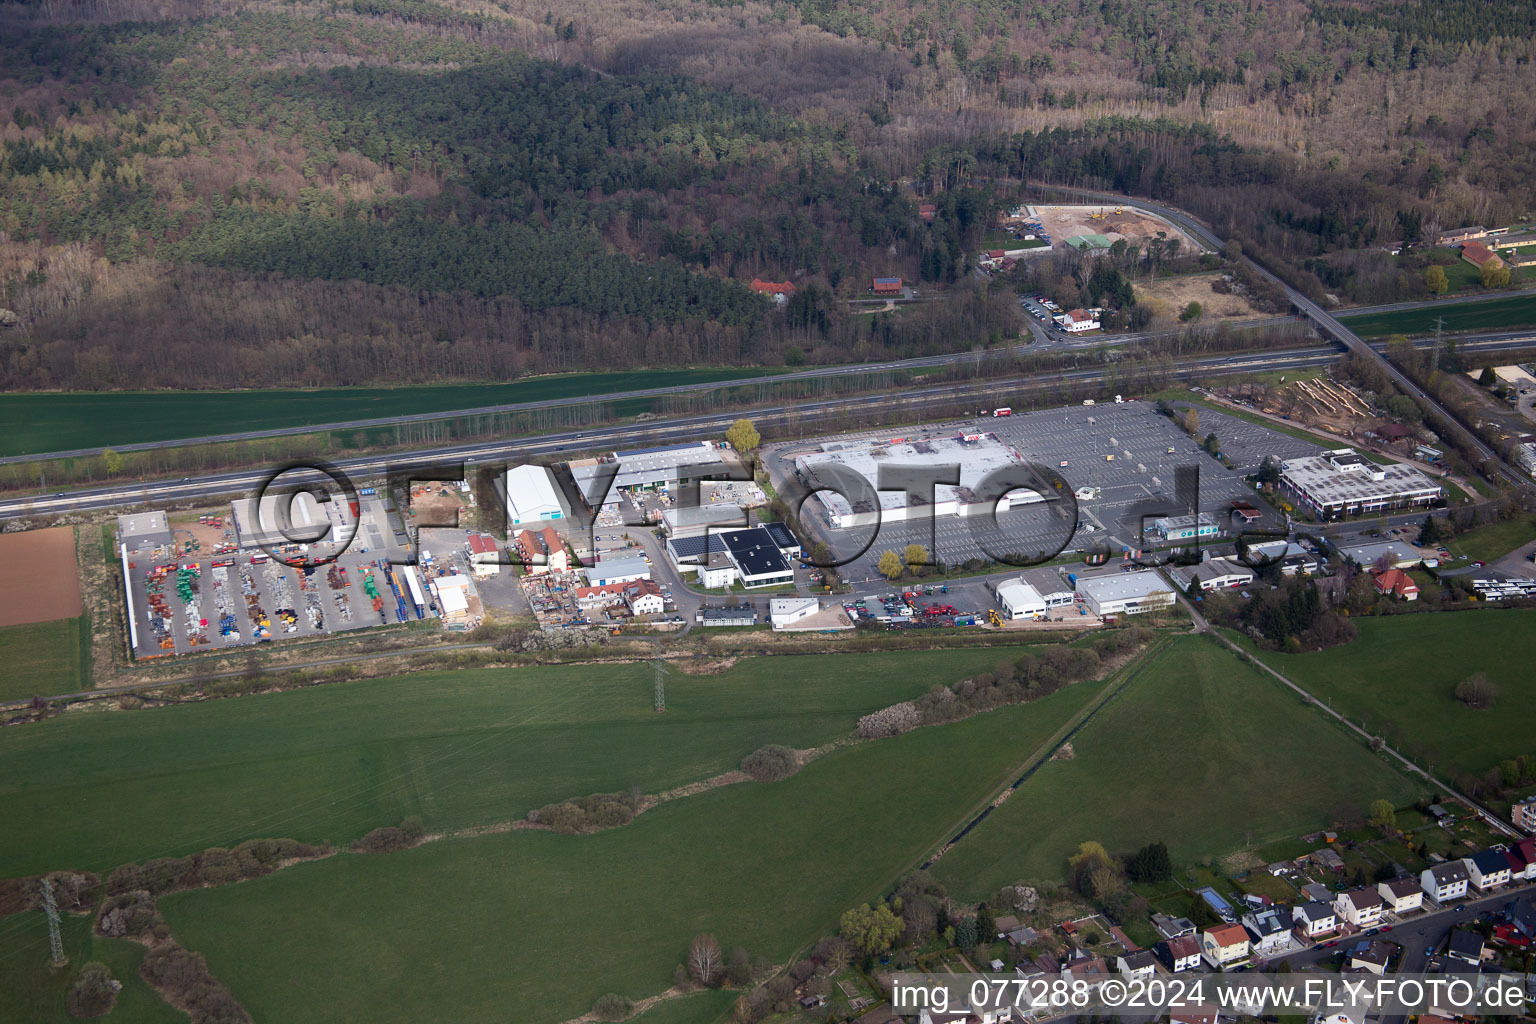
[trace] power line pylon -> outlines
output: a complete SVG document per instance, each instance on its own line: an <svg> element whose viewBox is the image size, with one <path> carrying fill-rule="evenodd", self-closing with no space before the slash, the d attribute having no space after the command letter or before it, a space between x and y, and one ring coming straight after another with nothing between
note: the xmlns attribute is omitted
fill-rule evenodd
<svg viewBox="0 0 1536 1024"><path fill-rule="evenodd" d="M68 963L63 951L59 921L59 916L51 881L43 877L41 885L44 908L48 923L51 958L53 966L60 967Z"/></svg>

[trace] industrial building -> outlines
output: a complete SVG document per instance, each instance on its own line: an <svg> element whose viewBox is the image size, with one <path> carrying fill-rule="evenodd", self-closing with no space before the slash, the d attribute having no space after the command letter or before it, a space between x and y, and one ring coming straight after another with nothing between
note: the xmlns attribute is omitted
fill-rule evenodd
<svg viewBox="0 0 1536 1024"><path fill-rule="evenodd" d="M773 536L763 527L722 533L728 556L735 565L738 577L745 588L751 589L792 584L794 580L793 570Z"/></svg>
<svg viewBox="0 0 1536 1024"><path fill-rule="evenodd" d="M701 625L707 627L731 627L756 625L757 619L756 613L750 605L721 608L702 607L697 614L696 621Z"/></svg>
<svg viewBox="0 0 1536 1024"><path fill-rule="evenodd" d="M1023 570L1018 578L1029 585L1038 593L1048 609L1072 606L1075 600L1075 590L1056 569L1043 567L1031 567Z"/></svg>
<svg viewBox="0 0 1536 1024"><path fill-rule="evenodd" d="M166 513L162 511L153 511L130 515L119 516L117 522L119 540L128 551L137 551L170 544L173 538Z"/></svg>
<svg viewBox="0 0 1536 1024"><path fill-rule="evenodd" d="M1043 597L1033 586L1021 579L1012 579L999 583L995 589L995 596L1005 618L1013 620L1024 619L1040 619L1046 616L1048 607Z"/></svg>
<svg viewBox="0 0 1536 1024"><path fill-rule="evenodd" d="M1186 591L1197 580L1202 591L1213 591L1223 589L1233 589L1251 584L1255 578L1254 571L1239 562L1223 558L1214 558L1195 565L1174 567L1168 571L1175 584Z"/></svg>
<svg viewBox="0 0 1536 1024"><path fill-rule="evenodd" d="M770 599L770 621L775 629L782 629L815 615L820 611L820 603L816 597L782 597Z"/></svg>
<svg viewBox="0 0 1536 1024"><path fill-rule="evenodd" d="M508 470L505 479L509 527L567 518L568 513L550 470L544 466L524 465Z"/></svg>
<svg viewBox="0 0 1536 1024"><path fill-rule="evenodd" d="M672 489L685 479L694 480L712 477L723 478L724 461L714 443L706 441L614 452L602 458L572 461L569 465L573 481L591 508L617 507L623 492L633 490ZM617 472L605 494L597 494L600 486L598 479L608 465L617 463Z"/></svg>
<svg viewBox="0 0 1536 1024"><path fill-rule="evenodd" d="M1126 573L1118 573L1088 578L1080 578L1077 582L1077 591L1091 612L1100 616L1141 613L1171 607L1175 601L1175 591L1152 569Z"/></svg>
<svg viewBox="0 0 1536 1024"><path fill-rule="evenodd" d="M541 531L521 530L514 536L514 546L528 574L535 575L549 572L564 573L570 569L569 556L562 538L553 528L546 526Z"/></svg>
<svg viewBox="0 0 1536 1024"><path fill-rule="evenodd" d="M1186 515L1157 518L1152 521L1152 530L1157 536L1166 541L1176 543L1218 536L1221 532L1220 527L1214 517L1207 513L1199 513L1195 515Z"/></svg>
<svg viewBox="0 0 1536 1024"><path fill-rule="evenodd" d="M1382 465L1370 462L1349 447L1282 462L1281 485L1303 505L1324 519L1379 511L1390 508L1428 506L1443 498L1443 488L1417 469L1404 465Z"/></svg>
<svg viewBox="0 0 1536 1024"><path fill-rule="evenodd" d="M650 564L642 555L636 555L616 558L601 559L585 573L590 583L596 586L627 583L635 580L650 579Z"/></svg>
<svg viewBox="0 0 1536 1024"><path fill-rule="evenodd" d="M832 442L794 459L795 474L809 486L820 468L842 466L866 480L877 499L855 496L853 500L832 490L820 490L816 495L831 526L844 529L935 516L990 514L995 506L997 512L1044 499L1033 492L1014 490L993 501L978 493L983 480L994 472L1022 465L1023 460L1016 451L989 432L927 439L900 438L881 442L860 441ZM909 504L913 497L901 489L879 490L881 465L920 470L959 467L959 485L937 484L932 490L932 503L925 501Z"/></svg>
<svg viewBox="0 0 1536 1024"><path fill-rule="evenodd" d="M736 565L730 558L722 536L718 531L698 536L671 538L667 544L667 551L681 575L697 574L701 586L707 589L725 589L736 581Z"/></svg>
<svg viewBox="0 0 1536 1024"><path fill-rule="evenodd" d="M745 511L736 504L722 502L691 507L674 507L665 509L662 514L662 525L666 535L673 538L699 536L712 529L745 527L749 524Z"/></svg>
<svg viewBox="0 0 1536 1024"><path fill-rule="evenodd" d="M238 546L243 549L272 548L290 544L324 544L345 547L349 545L357 528L358 510L336 500L319 500L308 490L290 494L267 493L258 500L247 497L232 502L232 521ZM384 540L381 534L371 547L384 547ZM358 542L367 544L369 538L361 537Z"/></svg>

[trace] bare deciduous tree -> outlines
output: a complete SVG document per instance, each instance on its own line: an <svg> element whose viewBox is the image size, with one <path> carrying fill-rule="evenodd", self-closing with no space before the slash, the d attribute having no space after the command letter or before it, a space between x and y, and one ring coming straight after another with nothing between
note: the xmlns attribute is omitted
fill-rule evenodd
<svg viewBox="0 0 1536 1024"><path fill-rule="evenodd" d="M714 935L706 933L697 936L690 945L687 962L689 972L695 981L702 985L713 986L718 983L723 967L723 958L719 944Z"/></svg>

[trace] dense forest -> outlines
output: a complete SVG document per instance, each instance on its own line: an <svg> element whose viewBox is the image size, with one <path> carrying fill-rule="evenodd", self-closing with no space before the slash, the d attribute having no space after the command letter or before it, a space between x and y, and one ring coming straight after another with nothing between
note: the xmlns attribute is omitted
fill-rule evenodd
<svg viewBox="0 0 1536 1024"><path fill-rule="evenodd" d="M581 367L883 358L995 344L1018 334L1008 288L1055 282L1087 297L1125 301L1130 276L1155 270L1146 254L1099 272L1068 255L1027 268L1018 281L977 281L969 263L996 210L1027 195L1027 182L1103 187L1172 201L1197 212L1315 295L1363 301L1423 295L1422 274L1379 251L1462 221L1497 221L1531 209L1536 176L1531 150L1531 6L1505 3L1314 4L1168 0L1154 4L964 0L941 6L848 0L672 4L663 15L648 2L360 0L247 6L226 0L49 0L0 10L0 309L0 387L183 387L497 377ZM937 300L899 314L848 314L842 300L862 294L875 273L921 281ZM745 288L753 277L796 280L800 292L781 308Z"/></svg>

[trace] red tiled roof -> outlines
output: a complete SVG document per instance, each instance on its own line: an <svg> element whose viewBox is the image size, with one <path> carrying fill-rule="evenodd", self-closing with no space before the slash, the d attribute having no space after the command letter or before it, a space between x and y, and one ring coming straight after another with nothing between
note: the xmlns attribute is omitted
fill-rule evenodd
<svg viewBox="0 0 1536 1024"><path fill-rule="evenodd" d="M1494 253L1480 242L1467 242L1462 245L1462 254L1463 258L1479 266L1491 259L1496 258Z"/></svg>
<svg viewBox="0 0 1536 1024"><path fill-rule="evenodd" d="M472 554L494 554L497 550L496 542L491 537L472 533L468 538L468 545Z"/></svg>
<svg viewBox="0 0 1536 1024"><path fill-rule="evenodd" d="M1419 588L1412 578L1402 571L1394 568L1384 571L1375 578L1375 587L1380 594L1390 592L1399 596L1408 593L1417 593Z"/></svg>
<svg viewBox="0 0 1536 1024"><path fill-rule="evenodd" d="M789 281L782 282L765 281L754 278L750 286L753 291L762 294L777 295L782 294L786 295L794 293L796 289L795 285Z"/></svg>

